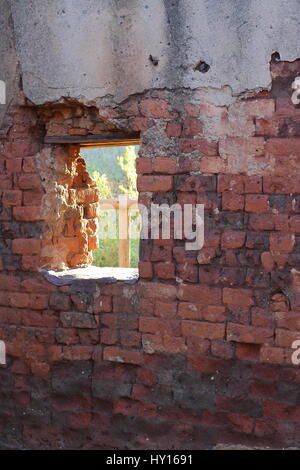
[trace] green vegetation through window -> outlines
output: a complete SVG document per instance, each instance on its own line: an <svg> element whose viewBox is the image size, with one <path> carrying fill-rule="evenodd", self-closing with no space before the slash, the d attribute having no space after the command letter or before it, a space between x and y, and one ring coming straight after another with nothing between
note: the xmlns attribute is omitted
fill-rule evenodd
<svg viewBox="0 0 300 470"><path fill-rule="evenodd" d="M110 210L101 209L101 204L106 201L109 203L116 204L120 195L126 194L130 201L137 201L138 195L136 184L137 177L136 170L136 160L138 153L139 146L135 145L126 145L128 146L111 147L81 148L81 156L85 159L88 171L91 176L96 182L99 189L101 198L98 237L99 235L99 247L93 253L93 265L101 267L112 267L125 266L137 268L139 259L139 239L131 236L133 232L140 229L140 216L136 209L129 210L128 217L128 241L123 242L123 248L118 237L119 230L118 223L118 209ZM115 227L115 238L111 237L112 227ZM122 252L124 249L129 252L124 254L122 263Z"/></svg>

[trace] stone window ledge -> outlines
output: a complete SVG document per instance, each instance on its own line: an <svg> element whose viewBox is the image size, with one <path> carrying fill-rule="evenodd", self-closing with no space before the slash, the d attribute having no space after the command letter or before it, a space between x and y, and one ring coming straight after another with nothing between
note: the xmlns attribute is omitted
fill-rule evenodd
<svg viewBox="0 0 300 470"><path fill-rule="evenodd" d="M114 283L119 281L131 284L136 283L139 277L137 268L104 267L86 266L81 268L69 269L61 271L46 270L42 272L45 278L50 282L58 286L65 286L75 284L82 281L92 281L103 284Z"/></svg>

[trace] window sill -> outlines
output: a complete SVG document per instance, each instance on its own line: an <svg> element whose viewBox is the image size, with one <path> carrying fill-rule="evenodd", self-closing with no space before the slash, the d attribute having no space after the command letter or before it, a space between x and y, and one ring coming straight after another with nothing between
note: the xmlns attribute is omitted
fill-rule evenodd
<svg viewBox="0 0 300 470"><path fill-rule="evenodd" d="M138 279L138 269L134 268L106 267L87 266L82 268L69 269L61 271L56 271L48 270L42 272L45 278L50 282L58 286L65 286L75 284L82 281L92 281L103 284L115 283L119 281L131 284L135 283Z"/></svg>

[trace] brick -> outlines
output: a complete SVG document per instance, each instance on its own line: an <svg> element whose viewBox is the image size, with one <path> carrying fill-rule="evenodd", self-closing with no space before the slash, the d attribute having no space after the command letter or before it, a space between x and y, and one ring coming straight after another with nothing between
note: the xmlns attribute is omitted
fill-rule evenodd
<svg viewBox="0 0 300 470"><path fill-rule="evenodd" d="M206 322L202 322L187 320L182 320L182 335L190 337L197 337L207 339L223 339L225 332L225 325L223 324Z"/></svg>
<svg viewBox="0 0 300 470"><path fill-rule="evenodd" d="M55 337L56 335L56 341L59 343L67 345L77 344L78 342L78 335L76 329L70 328L58 328L57 327Z"/></svg>
<svg viewBox="0 0 300 470"><path fill-rule="evenodd" d="M41 240L35 239L15 239L13 240L12 241L12 252L16 254L37 254L40 252L41 246Z"/></svg>
<svg viewBox="0 0 300 470"><path fill-rule="evenodd" d="M104 312L111 312L112 310L112 297L110 296L105 295L101 295L99 298L95 299L93 308L93 312L96 314Z"/></svg>
<svg viewBox="0 0 300 470"><path fill-rule="evenodd" d="M292 331L278 328L276 328L275 333L275 345L281 348L291 348L293 342L297 340L300 340L300 333L296 331Z"/></svg>
<svg viewBox="0 0 300 470"><path fill-rule="evenodd" d="M57 287L52 284L41 277L31 277L33 278L28 278L22 281L22 288L29 292L38 293L43 292L47 292L47 293L56 291ZM1 276L0 279L1 281Z"/></svg>
<svg viewBox="0 0 300 470"><path fill-rule="evenodd" d="M217 174L221 173L225 171L225 164L224 160L220 157L215 156L211 156L207 157L205 156L201 158L199 165L199 170L203 173L212 173Z"/></svg>
<svg viewBox="0 0 300 470"><path fill-rule="evenodd" d="M215 190L215 176L198 175L188 176L184 175L180 175L175 178L175 188L177 191L190 192L196 191L197 192L206 192Z"/></svg>
<svg viewBox="0 0 300 470"><path fill-rule="evenodd" d="M249 226L251 230L259 231L263 231L265 230L269 231L274 229L274 222L272 216L269 214L250 214L249 221Z"/></svg>
<svg viewBox="0 0 300 470"><path fill-rule="evenodd" d="M275 137L278 135L279 131L279 127L280 121L277 119L272 119L258 118L260 119L256 119L255 125L256 129L256 134L259 135L270 136Z"/></svg>
<svg viewBox="0 0 300 470"><path fill-rule="evenodd" d="M260 362L275 364L283 364L286 362L285 359L285 350L282 348L263 346L260 351Z"/></svg>
<svg viewBox="0 0 300 470"><path fill-rule="evenodd" d="M25 206L30 205L37 206L41 205L42 201L43 198L45 194L44 191L36 190L25 190L27 191L23 191L23 202Z"/></svg>
<svg viewBox="0 0 300 470"><path fill-rule="evenodd" d="M150 404L140 403L136 401L124 398L114 401L114 413L125 415L133 416L152 417L156 416L157 412L156 409L156 405Z"/></svg>
<svg viewBox="0 0 300 470"><path fill-rule="evenodd" d="M222 158L235 157L241 160L250 157L258 157L264 154L265 145L265 141L263 137L249 137L245 138L235 137L228 137L225 139L221 139L219 145L219 152Z"/></svg>
<svg viewBox="0 0 300 470"><path fill-rule="evenodd" d="M182 138L179 142L180 150L184 153L189 153L196 152L202 154L200 155L214 156L218 155L218 143L215 141L210 141L203 138Z"/></svg>
<svg viewBox="0 0 300 470"><path fill-rule="evenodd" d="M240 248L244 245L246 237L246 233L244 232L227 230L227 231L222 234L221 244L222 248L232 248L230 249L236 248Z"/></svg>
<svg viewBox="0 0 300 470"><path fill-rule="evenodd" d="M207 339L201 339L197 337L188 337L186 338L187 350L188 354L192 356L195 355L199 355L204 356L202 355L208 356L210 351L210 345L211 341Z"/></svg>
<svg viewBox="0 0 300 470"><path fill-rule="evenodd" d="M137 187L138 191L143 192L163 192L170 191L172 188L173 183L172 181L172 177L170 176L149 176L139 175L137 181Z"/></svg>
<svg viewBox="0 0 300 470"><path fill-rule="evenodd" d="M50 369L50 365L45 362L35 361L31 363L31 371L33 375L39 377L43 379L47 379L49 375Z"/></svg>
<svg viewBox="0 0 300 470"><path fill-rule="evenodd" d="M274 115L275 111L275 101L272 99L265 99L259 98L261 99L250 99L243 102L245 108L245 112L249 113L252 116L258 118L270 118Z"/></svg>
<svg viewBox="0 0 300 470"><path fill-rule="evenodd" d="M300 232L300 216L297 215L295 216L290 217L289 222L291 232L296 233L294 234L299 234Z"/></svg>
<svg viewBox="0 0 300 470"><path fill-rule="evenodd" d="M156 299L167 301L168 300L176 300L176 294L177 290L174 285L160 282L140 282L139 287L138 294L143 298L150 299L153 301Z"/></svg>
<svg viewBox="0 0 300 470"><path fill-rule="evenodd" d="M34 222L39 221L43 218L41 214L40 207L36 206L28 206L24 207L20 206L15 206L17 207L13 207L13 214L14 218L18 221L29 222Z"/></svg>
<svg viewBox="0 0 300 470"><path fill-rule="evenodd" d="M29 294L25 293L14 292L14 293L9 294L10 301L10 305L13 307L21 308L25 308L29 306L30 300Z"/></svg>
<svg viewBox="0 0 300 470"><path fill-rule="evenodd" d="M36 160L34 157L25 157L23 160L22 168L25 173L34 173L37 171Z"/></svg>
<svg viewBox="0 0 300 470"><path fill-rule="evenodd" d="M33 189L38 189L38 190L42 189L42 185L40 177L37 173L25 173L27 174L22 174L18 175L17 181L17 185L20 189L24 190Z"/></svg>
<svg viewBox="0 0 300 470"><path fill-rule="evenodd" d="M178 298L179 300L208 303L212 303L216 305L221 304L221 294L222 292L220 288L211 287L201 284L193 286L185 284L181 284L178 289Z"/></svg>
<svg viewBox="0 0 300 470"><path fill-rule="evenodd" d="M244 196L233 192L223 192L222 197L222 208L223 210L234 211L240 211L244 209Z"/></svg>
<svg viewBox="0 0 300 470"><path fill-rule="evenodd" d="M152 333L154 334L159 333L163 333L172 335L176 336L180 336L180 321L171 319L162 319L157 317L153 318L149 317L139 317L139 331L146 333Z"/></svg>
<svg viewBox="0 0 300 470"><path fill-rule="evenodd" d="M22 192L18 190L7 190L3 191L2 199L2 203L4 207L15 206L20 206L22 203Z"/></svg>
<svg viewBox="0 0 300 470"><path fill-rule="evenodd" d="M274 402L268 401L263 402L263 408L264 416L272 418L276 420L283 421L300 422L300 406L292 406Z"/></svg>
<svg viewBox="0 0 300 470"><path fill-rule="evenodd" d="M109 345L113 345L117 343L118 341L118 335L116 330L107 328L102 328L100 332L100 340L102 344Z"/></svg>
<svg viewBox="0 0 300 470"><path fill-rule="evenodd" d="M139 157L136 160L136 170L137 174L151 174L153 170L153 162L151 158Z"/></svg>
<svg viewBox="0 0 300 470"><path fill-rule="evenodd" d="M233 344L229 342L220 340L213 340L211 343L211 351L214 356L225 359L229 359L233 358L234 352Z"/></svg>
<svg viewBox="0 0 300 470"><path fill-rule="evenodd" d="M170 118L175 117L174 113L169 112L169 104L166 102L161 100L149 99L145 99L141 101L140 108L141 112L145 117L160 118Z"/></svg>
<svg viewBox="0 0 300 470"><path fill-rule="evenodd" d="M164 262L160 263L156 263L155 266L155 274L157 278L166 280L175 279L175 267L174 263Z"/></svg>
<svg viewBox="0 0 300 470"><path fill-rule="evenodd" d="M278 432L278 428L277 423L270 419L262 418L261 419L257 419L255 420L255 424L254 435L262 438L266 436L270 437L271 435L272 437Z"/></svg>
<svg viewBox="0 0 300 470"><path fill-rule="evenodd" d="M192 137L202 133L203 129L203 127L201 123L198 119L194 119L188 118L190 119L186 119L183 124L183 133L185 136L189 136Z"/></svg>
<svg viewBox="0 0 300 470"><path fill-rule="evenodd" d="M237 343L236 346L236 355L238 359L241 359L255 361L259 361L260 350L261 346L260 344L249 344L245 343L245 344L241 343Z"/></svg>
<svg viewBox="0 0 300 470"><path fill-rule="evenodd" d="M162 317L160 318L170 319L176 317L177 311L177 302L170 302L156 301L155 304L155 311L154 309L155 316Z"/></svg>
<svg viewBox="0 0 300 470"><path fill-rule="evenodd" d="M245 204L245 211L248 212L261 213L270 211L269 210L269 206L268 199L269 199L267 195L246 195Z"/></svg>
<svg viewBox="0 0 300 470"><path fill-rule="evenodd" d="M278 328L283 328L291 330L296 330L300 332L300 312L295 312L289 311L285 312L279 311L281 312L276 312L275 317L276 324Z"/></svg>
<svg viewBox="0 0 300 470"><path fill-rule="evenodd" d="M217 395L216 400L216 404L217 408L222 410L239 414L246 415L246 419L250 417L257 417L261 416L261 407L258 403L253 400L246 397L240 397L238 396L233 399L227 396Z"/></svg>
<svg viewBox="0 0 300 470"><path fill-rule="evenodd" d="M262 398L266 399L275 398L277 395L277 389L276 384L256 382L252 382L250 386L250 395L254 398Z"/></svg>
<svg viewBox="0 0 300 470"><path fill-rule="evenodd" d="M245 177L240 175L219 175L218 178L218 192L221 192L219 193L230 191L235 193L240 194L244 193L244 185Z"/></svg>
<svg viewBox="0 0 300 470"><path fill-rule="evenodd" d="M199 106L195 105L191 103L185 103L184 106L184 108L187 114L188 115L192 117L198 117L200 112L200 110Z"/></svg>
<svg viewBox="0 0 300 470"><path fill-rule="evenodd" d="M227 328L227 341L234 341L240 343L247 343L260 344L269 343L273 341L273 329L269 328L264 328L247 325L243 325L235 323L228 323Z"/></svg>
<svg viewBox="0 0 300 470"><path fill-rule="evenodd" d="M5 165L6 163L6 169L8 173L21 173L22 169L22 165L23 159L21 158L12 158L7 160L6 159Z"/></svg>
<svg viewBox="0 0 300 470"><path fill-rule="evenodd" d="M60 293L54 293L50 295L49 303L50 307L57 311L68 311L70 308L70 299L68 295Z"/></svg>
<svg viewBox="0 0 300 470"><path fill-rule="evenodd" d="M30 294L30 308L39 310L43 310L48 308L48 296L44 294Z"/></svg>
<svg viewBox="0 0 300 470"><path fill-rule="evenodd" d="M137 348L141 347L141 333L131 330L121 330L120 333L120 342L122 346L128 347Z"/></svg>
<svg viewBox="0 0 300 470"><path fill-rule="evenodd" d="M156 383L157 377L156 372L150 369L143 368L139 368L137 372L137 381L142 383L145 384L152 385Z"/></svg>
<svg viewBox="0 0 300 470"><path fill-rule="evenodd" d="M98 217L99 217L100 213L99 204L90 204L84 207L84 218L89 219L94 219Z"/></svg>
<svg viewBox="0 0 300 470"><path fill-rule="evenodd" d="M104 348L103 357L103 359L108 361L124 363L132 364L136 364L138 365L143 363L143 353L139 351L138 351L123 349L116 347L112 346L108 346Z"/></svg>
<svg viewBox="0 0 300 470"><path fill-rule="evenodd" d="M263 189L264 193L273 194L291 194L296 193L294 194L300 193L300 177L296 176L291 177L289 176L263 176Z"/></svg>
<svg viewBox="0 0 300 470"><path fill-rule="evenodd" d="M219 373L224 369L224 360L222 359L211 358L201 357L202 358L194 357L189 357L188 360L187 367L192 370L208 374L212 374Z"/></svg>
<svg viewBox="0 0 300 470"><path fill-rule="evenodd" d="M152 279L153 275L152 263L148 261L140 261L138 267L139 271L139 275L141 278L148 279Z"/></svg>
<svg viewBox="0 0 300 470"><path fill-rule="evenodd" d="M265 153L274 156L282 156L286 157L291 156L295 156L299 157L300 155L299 143L299 139L290 137L288 138L271 138L267 140L265 151L267 152Z"/></svg>
<svg viewBox="0 0 300 470"><path fill-rule="evenodd" d="M205 308L203 304L190 303L186 302L179 302L178 309L178 314L181 318L186 319L197 319L201 320L203 319L204 311Z"/></svg>
<svg viewBox="0 0 300 470"><path fill-rule="evenodd" d="M185 282L197 283L198 281L198 267L190 264L184 264L182 265L178 265L176 266L176 270L177 276L176 274L177 279L180 279Z"/></svg>
<svg viewBox="0 0 300 470"><path fill-rule="evenodd" d="M25 157L29 155L33 155L39 151L39 144L35 142L15 141L13 142L7 142L5 150L5 154L7 158L16 158Z"/></svg>
<svg viewBox="0 0 300 470"><path fill-rule="evenodd" d="M245 176L243 179L244 185L244 189L245 193L261 193L262 191L262 177L256 176Z"/></svg>
<svg viewBox="0 0 300 470"><path fill-rule="evenodd" d="M230 305L234 305L244 307L248 307L253 305L254 303L252 296L252 291L246 289L224 288L223 293L223 302Z"/></svg>
<svg viewBox="0 0 300 470"><path fill-rule="evenodd" d="M166 132L168 137L180 137L182 130L182 126L180 123L176 122L169 122L167 125L167 127Z"/></svg>
<svg viewBox="0 0 300 470"><path fill-rule="evenodd" d="M253 432L254 424L254 418L243 415L229 413L228 418L231 427L236 431L244 433L249 434Z"/></svg>
<svg viewBox="0 0 300 470"><path fill-rule="evenodd" d="M176 160L173 158L156 157L153 161L153 169L155 173L174 174L176 173Z"/></svg>
<svg viewBox="0 0 300 470"><path fill-rule="evenodd" d="M142 117L136 117L134 118L130 118L130 126L133 131L144 131L151 127L152 123L150 119Z"/></svg>
<svg viewBox="0 0 300 470"><path fill-rule="evenodd" d="M100 194L98 189L96 188L88 188L84 189L77 189L76 192L76 200L78 204L97 203L100 199Z"/></svg>
<svg viewBox="0 0 300 470"><path fill-rule="evenodd" d="M270 235L270 249L271 253L277 252L284 253L288 253L292 252L294 247L295 241L295 236L291 234L281 233L273 233L271 234Z"/></svg>
<svg viewBox="0 0 300 470"><path fill-rule="evenodd" d="M88 249L89 251L94 250L98 248L98 237L96 236L89 236L88 239Z"/></svg>
<svg viewBox="0 0 300 470"><path fill-rule="evenodd" d="M61 312L60 317L61 322L64 327L69 328L95 328L98 326L96 320L94 316L88 313L78 312Z"/></svg>
<svg viewBox="0 0 300 470"><path fill-rule="evenodd" d="M75 237L61 237L56 240L57 245L60 247L72 252L78 252L80 249L80 242L79 238Z"/></svg>
<svg viewBox="0 0 300 470"><path fill-rule="evenodd" d="M94 350L94 346L72 345L70 346L63 346L62 349L63 359L68 361L88 361L92 359L93 354Z"/></svg>
<svg viewBox="0 0 300 470"><path fill-rule="evenodd" d="M41 265L41 259L39 255L22 255L21 265L24 272L25 271L34 272L38 271Z"/></svg>

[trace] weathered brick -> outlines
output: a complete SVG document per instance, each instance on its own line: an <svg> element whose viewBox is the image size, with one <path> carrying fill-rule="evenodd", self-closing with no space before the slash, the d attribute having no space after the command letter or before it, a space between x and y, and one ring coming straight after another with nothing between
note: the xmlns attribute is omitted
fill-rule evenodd
<svg viewBox="0 0 300 470"><path fill-rule="evenodd" d="M260 344L269 343L273 341L273 329L269 328L265 328L257 327L249 325L243 325L235 323L228 323L227 328L227 340L236 342L241 343L247 343Z"/></svg>
<svg viewBox="0 0 300 470"><path fill-rule="evenodd" d="M138 175L137 186L138 190L142 192L144 191L147 192L163 192L170 191L172 188L172 177L170 176L157 176L159 175L153 176L148 176L140 175L139 177Z"/></svg>
<svg viewBox="0 0 300 470"><path fill-rule="evenodd" d="M248 307L253 305L254 303L252 296L252 292L251 291L246 289L224 288L223 293L223 302L230 305L234 305L244 307Z"/></svg>
<svg viewBox="0 0 300 470"><path fill-rule="evenodd" d="M40 252L41 246L41 240L33 239L14 239L12 242L12 252L18 254L36 254Z"/></svg>
<svg viewBox="0 0 300 470"><path fill-rule="evenodd" d="M182 320L182 333L184 336L204 338L211 339L223 339L225 332L225 325L218 323L202 322L186 320Z"/></svg>
<svg viewBox="0 0 300 470"><path fill-rule="evenodd" d="M143 362L143 354L141 351L129 350L116 347L112 346L108 346L104 348L103 357L104 360L123 363L136 364L142 364Z"/></svg>

